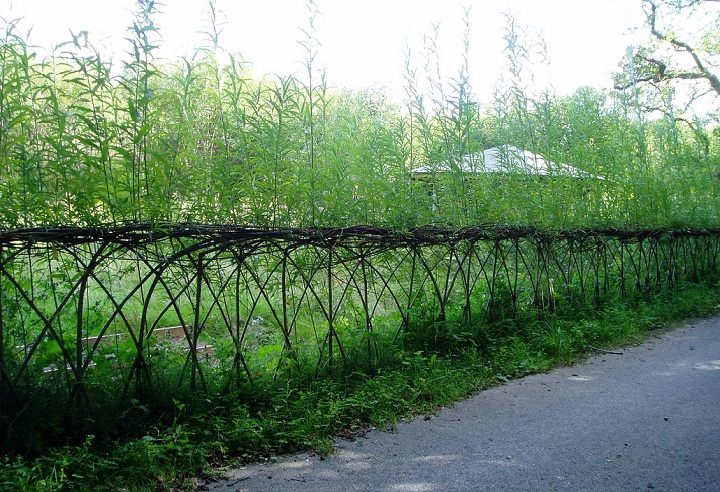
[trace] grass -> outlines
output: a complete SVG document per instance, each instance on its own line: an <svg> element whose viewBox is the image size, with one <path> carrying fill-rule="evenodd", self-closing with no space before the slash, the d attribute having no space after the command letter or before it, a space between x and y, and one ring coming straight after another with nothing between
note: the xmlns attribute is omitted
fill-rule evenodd
<svg viewBox="0 0 720 492"><path fill-rule="evenodd" d="M511 379L576 362L594 351L642 341L657 328L688 318L708 315L720 307L720 292L717 282L688 284L660 294L637 297L592 311L563 316L547 314L492 328L508 333L483 350L467 348L442 356L418 352L397 356L395 361L371 377L357 372L322 380L284 382L250 392L240 392L233 396L182 402L175 400L173 410L160 416L157 425L131 440L99 443L89 434L80 445L57 448L33 459L9 456L0 458L0 490L54 491L59 490L135 490L139 491L196 490L197 482L193 477L219 473L219 467L272 458L278 454L301 450L311 450L323 454L332 453L334 438L351 436L369 427L390 429L400 420L434 412L484 389Z"/></svg>

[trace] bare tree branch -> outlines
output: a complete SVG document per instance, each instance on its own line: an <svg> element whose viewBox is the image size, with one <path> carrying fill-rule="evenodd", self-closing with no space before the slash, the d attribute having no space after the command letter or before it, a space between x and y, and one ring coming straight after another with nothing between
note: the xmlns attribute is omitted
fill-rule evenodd
<svg viewBox="0 0 720 492"><path fill-rule="evenodd" d="M670 80L675 79L706 79L716 94L720 95L720 80L717 75L708 70L695 49L686 42L666 33L662 33L657 27L657 5L656 0L643 0L643 6L652 35L661 42L668 43L677 51L687 53L692 59L697 71L668 71L666 63L647 57L639 58L656 66L658 70L654 75L649 78L637 79L641 82ZM683 6L695 6L707 2L720 2L720 0L690 0L686 2L679 0L670 4L679 9Z"/></svg>
<svg viewBox="0 0 720 492"><path fill-rule="evenodd" d="M720 2L720 0L668 0L667 4L671 6L678 12L682 11L682 9L691 7L695 7L704 3L716 3Z"/></svg>

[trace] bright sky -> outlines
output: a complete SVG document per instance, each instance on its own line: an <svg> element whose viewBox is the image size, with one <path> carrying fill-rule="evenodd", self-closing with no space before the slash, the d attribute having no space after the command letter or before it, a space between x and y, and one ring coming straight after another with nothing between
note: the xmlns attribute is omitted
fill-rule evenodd
<svg viewBox="0 0 720 492"><path fill-rule="evenodd" d="M486 100L503 70L503 12L512 12L518 24L543 33L550 54L549 77L558 94L566 94L583 85L610 87L610 75L633 40L628 29L642 27L643 15L638 0L315 0L319 13L315 21L316 36L321 43L316 62L325 69L329 85L355 88L374 85L385 85L395 94L402 94L406 46L412 49L415 65L422 65L423 35L433 33L433 24L439 24L440 67L446 76L456 76L459 70L464 30L464 7L471 6L470 64L471 84L481 100ZM255 75L304 73L303 62L305 55L298 41L304 37L300 29L309 25L307 0L217 0L216 4L226 21L220 45L229 51L242 53L247 61L252 62ZM29 43L46 46L69 39L69 31L87 30L96 46L105 40L106 51L116 50L119 57L126 45L122 39L131 21L132 0L0 0L0 16L8 20L22 17L21 33L32 28ZM161 0L165 5L156 20L164 39L162 57L173 58L191 51L198 45L207 26L206 0Z"/></svg>

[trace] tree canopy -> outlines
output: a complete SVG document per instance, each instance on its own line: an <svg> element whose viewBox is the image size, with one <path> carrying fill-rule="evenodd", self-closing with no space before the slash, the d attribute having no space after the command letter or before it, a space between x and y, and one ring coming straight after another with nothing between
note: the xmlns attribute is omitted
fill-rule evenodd
<svg viewBox="0 0 720 492"><path fill-rule="evenodd" d="M669 108L698 108L701 101L703 108L717 109L716 102L720 93L720 2L716 0L641 0L647 27L647 40L641 45L629 48L627 59L623 62L622 72L616 76L615 89L626 90L641 85L646 99L647 109L665 111ZM678 102L672 97L680 97Z"/></svg>

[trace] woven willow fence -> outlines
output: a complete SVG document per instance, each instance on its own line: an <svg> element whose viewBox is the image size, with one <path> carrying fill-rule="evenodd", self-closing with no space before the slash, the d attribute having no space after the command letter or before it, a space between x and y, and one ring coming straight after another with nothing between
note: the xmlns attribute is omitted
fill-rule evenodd
<svg viewBox="0 0 720 492"><path fill-rule="evenodd" d="M553 310L599 302L611 296L626 296L633 292L666 288L684 281L697 281L716 269L720 245L720 231L672 230L619 231L607 230L544 232L535 229L491 226L448 230L424 228L402 232L366 227L328 229L276 230L196 225L139 225L102 229L39 229L4 231L0 236L0 395L5 419L32 405L40 393L53 395L54 411L100 408L108 400L148 401L162 392L202 395L219 384L245 386L266 378L311 371L321 374L361 360L371 365L387 350L401 350L420 337L428 350L439 349L450 339L483 347L482 327L530 309Z"/></svg>

